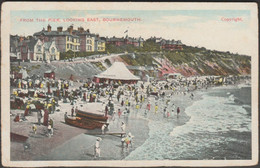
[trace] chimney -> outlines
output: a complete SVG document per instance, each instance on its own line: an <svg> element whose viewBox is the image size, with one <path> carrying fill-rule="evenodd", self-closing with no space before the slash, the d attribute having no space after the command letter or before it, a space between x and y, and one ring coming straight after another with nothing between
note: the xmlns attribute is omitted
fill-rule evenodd
<svg viewBox="0 0 260 168"><path fill-rule="evenodd" d="M82 27L80 27L80 31L79 29L80 33L82 33L84 32L84 28Z"/></svg>
<svg viewBox="0 0 260 168"><path fill-rule="evenodd" d="M47 31L50 32L51 32L51 26L49 24L47 27Z"/></svg>
<svg viewBox="0 0 260 168"><path fill-rule="evenodd" d="M72 34L73 28L72 24L69 28L68 26L68 30L69 34Z"/></svg>
<svg viewBox="0 0 260 168"><path fill-rule="evenodd" d="M90 33L89 29L85 30L88 32L86 33Z"/></svg>
<svg viewBox="0 0 260 168"><path fill-rule="evenodd" d="M63 27L59 26L61 27L57 27L57 31L60 32L62 32Z"/></svg>

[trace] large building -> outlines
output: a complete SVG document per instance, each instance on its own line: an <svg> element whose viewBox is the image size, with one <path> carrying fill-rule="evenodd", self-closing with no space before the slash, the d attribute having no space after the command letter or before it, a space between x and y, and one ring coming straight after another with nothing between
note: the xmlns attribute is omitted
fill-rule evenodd
<svg viewBox="0 0 260 168"><path fill-rule="evenodd" d="M136 47L143 47L144 39L142 37L136 38L128 37L128 36L120 38L118 38L114 36L110 38L106 38L106 43L108 44L112 44L118 46L128 45L132 45Z"/></svg>
<svg viewBox="0 0 260 168"><path fill-rule="evenodd" d="M177 41L173 39L171 40L166 40L161 37L160 38L153 36L155 37L151 37L145 41L150 42L151 42L155 43L160 44L161 49L168 50L180 50L184 49L182 47L183 45L181 41L179 40L177 40Z"/></svg>
<svg viewBox="0 0 260 168"><path fill-rule="evenodd" d="M183 49L182 46L183 45L181 41L180 40L174 41L176 40L164 40L164 39L159 43L161 44L161 48L167 50L181 50Z"/></svg>
<svg viewBox="0 0 260 168"><path fill-rule="evenodd" d="M83 52L92 52L96 51L101 52L105 51L105 41L100 38L99 35L97 35L90 33L89 29L85 30L81 27L79 27L78 30L74 30L73 33L74 34L80 37L80 51Z"/></svg>
<svg viewBox="0 0 260 168"><path fill-rule="evenodd" d="M33 36L38 38L42 40L44 42L55 41L55 43L57 47L60 52L66 52L70 50L76 52L80 51L80 40L79 36L73 34L73 26L70 26L66 29L68 30L63 31L63 27L57 27L57 30L55 31L51 30L51 26L49 24L46 31L44 27L42 31L33 34Z"/></svg>
<svg viewBox="0 0 260 168"><path fill-rule="evenodd" d="M26 37L22 37L14 36L10 35L10 52L11 60L33 61L48 61L59 60L60 58L60 53L57 47L56 46L55 41L47 41L45 42L35 37L30 36ZM12 58L15 57L15 59Z"/></svg>
<svg viewBox="0 0 260 168"><path fill-rule="evenodd" d="M105 50L105 41L101 39L101 36L100 38L98 34L95 38L95 51L102 52L106 51Z"/></svg>

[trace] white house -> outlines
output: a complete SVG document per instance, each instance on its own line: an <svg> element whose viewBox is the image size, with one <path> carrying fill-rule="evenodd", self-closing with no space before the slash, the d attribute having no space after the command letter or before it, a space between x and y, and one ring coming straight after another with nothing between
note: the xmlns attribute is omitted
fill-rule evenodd
<svg viewBox="0 0 260 168"><path fill-rule="evenodd" d="M45 42L43 46L44 49L43 60L47 61L60 60L60 51L59 53L58 49L55 44L55 41L51 41L49 42Z"/></svg>

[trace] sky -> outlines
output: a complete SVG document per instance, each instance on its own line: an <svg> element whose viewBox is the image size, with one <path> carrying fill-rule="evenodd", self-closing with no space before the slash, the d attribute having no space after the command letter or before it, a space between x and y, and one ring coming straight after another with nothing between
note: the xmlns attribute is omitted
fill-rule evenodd
<svg viewBox="0 0 260 168"><path fill-rule="evenodd" d="M253 53L251 43L256 36L252 30L252 22L250 14L250 10L144 10L104 10L74 10L70 11L66 10L48 10L32 11L11 11L11 34L26 35L33 35L33 33L43 30L43 26L46 30L49 23L52 27L52 30L56 30L58 26L63 26L63 30L66 30L68 26L73 24L74 28L81 26L85 29L90 29L90 33L97 33L101 36L108 37L116 36L117 37L122 37L126 35L125 31L128 30L127 35L133 37L139 37L141 36L146 39L152 36L161 37L167 39L181 40L184 44L193 46L204 47L211 50L228 51L241 54L252 55ZM104 21L104 18L128 18L137 19L134 21ZM71 22L70 19L84 19L84 21L75 21ZM60 22L54 21L48 19L60 19ZM45 21L37 21L37 19L45 19ZM27 20L31 18L31 22ZM98 18L98 21L93 18Z"/></svg>

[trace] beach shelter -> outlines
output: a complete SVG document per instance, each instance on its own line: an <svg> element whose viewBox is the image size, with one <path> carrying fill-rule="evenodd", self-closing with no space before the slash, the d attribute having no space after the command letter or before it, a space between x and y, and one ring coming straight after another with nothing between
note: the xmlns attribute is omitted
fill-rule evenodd
<svg viewBox="0 0 260 168"><path fill-rule="evenodd" d="M132 74L127 68L124 63L120 62L114 62L111 67L110 67L106 70L97 75L94 76L94 81L98 83L104 83L107 81L111 82L111 81L115 82L124 83L136 83L140 78Z"/></svg>

